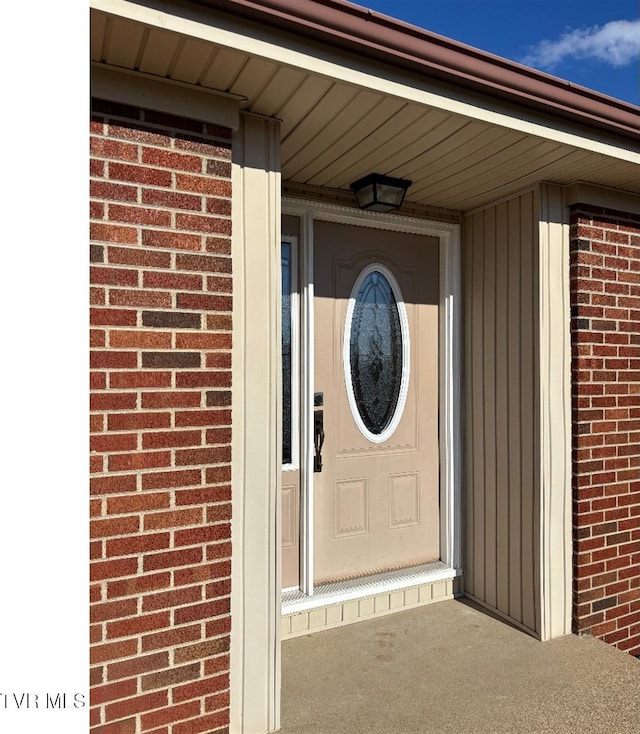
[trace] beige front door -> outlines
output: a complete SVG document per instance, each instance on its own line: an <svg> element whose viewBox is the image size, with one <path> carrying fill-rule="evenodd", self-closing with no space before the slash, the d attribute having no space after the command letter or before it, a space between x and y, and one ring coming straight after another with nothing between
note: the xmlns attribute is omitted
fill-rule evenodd
<svg viewBox="0 0 640 734"><path fill-rule="evenodd" d="M318 221L314 222L314 374L315 414L322 412L324 439L321 451L322 469L314 473L314 583L336 581L420 564L439 559L438 336L439 243L438 238Z"/></svg>

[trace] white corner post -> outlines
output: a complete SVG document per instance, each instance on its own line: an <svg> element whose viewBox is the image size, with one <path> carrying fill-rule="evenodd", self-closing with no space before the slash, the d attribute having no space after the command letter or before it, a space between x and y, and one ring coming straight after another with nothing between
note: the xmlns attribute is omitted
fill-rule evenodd
<svg viewBox="0 0 640 734"><path fill-rule="evenodd" d="M254 734L277 730L280 725L280 615L281 573L279 564L281 456L281 394L280 310L281 306L280 241L280 130L278 122L242 113L239 128L233 139L233 235L232 239L234 288L232 511L232 539L233 547L231 613L231 712L230 731L234 734Z"/></svg>
<svg viewBox="0 0 640 734"><path fill-rule="evenodd" d="M571 630L572 576L571 473L571 361L569 271L569 223L563 188L550 184L541 184L538 191L539 211L539 410L540 431L539 548L540 638L546 640L569 634Z"/></svg>

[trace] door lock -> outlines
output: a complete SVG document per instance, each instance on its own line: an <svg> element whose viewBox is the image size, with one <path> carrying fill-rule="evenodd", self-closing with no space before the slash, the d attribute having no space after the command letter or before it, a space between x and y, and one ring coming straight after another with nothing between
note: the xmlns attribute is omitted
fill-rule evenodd
<svg viewBox="0 0 640 734"><path fill-rule="evenodd" d="M322 448L324 443L325 437L323 422L323 410L314 410L314 472L322 472Z"/></svg>

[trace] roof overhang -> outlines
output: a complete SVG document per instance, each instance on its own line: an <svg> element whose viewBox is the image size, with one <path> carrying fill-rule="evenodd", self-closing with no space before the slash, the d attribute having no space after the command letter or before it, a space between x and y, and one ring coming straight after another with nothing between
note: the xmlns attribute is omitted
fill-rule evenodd
<svg viewBox="0 0 640 734"><path fill-rule="evenodd" d="M248 19L283 29L299 35L405 69L501 99L508 99L529 107L550 111L570 119L581 119L594 126L614 130L637 140L640 133L640 109L627 103L419 28L343 0L243 0L194 0L200 5L237 14Z"/></svg>
<svg viewBox="0 0 640 734"><path fill-rule="evenodd" d="M374 170L415 181L407 196L413 202L467 210L546 179L564 185L580 181L640 195L640 109L629 105L337 0L322 3L315 0L203 0L197 3L114 0L91 0L92 14L91 50L94 67L123 69L239 99L244 110L282 119L282 178L303 185L345 190L356 179Z"/></svg>

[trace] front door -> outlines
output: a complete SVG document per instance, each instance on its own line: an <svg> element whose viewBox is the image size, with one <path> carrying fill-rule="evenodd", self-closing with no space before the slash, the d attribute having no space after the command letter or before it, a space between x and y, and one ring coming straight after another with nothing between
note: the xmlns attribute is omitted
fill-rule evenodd
<svg viewBox="0 0 640 734"><path fill-rule="evenodd" d="M423 564L440 558L439 506L438 373L439 243L438 238L315 220L314 225L314 408L319 459L314 474L314 584L343 580ZM325 438L320 451L321 429Z"/></svg>

